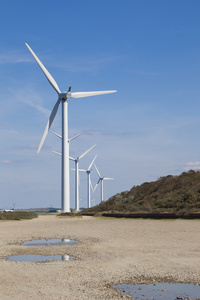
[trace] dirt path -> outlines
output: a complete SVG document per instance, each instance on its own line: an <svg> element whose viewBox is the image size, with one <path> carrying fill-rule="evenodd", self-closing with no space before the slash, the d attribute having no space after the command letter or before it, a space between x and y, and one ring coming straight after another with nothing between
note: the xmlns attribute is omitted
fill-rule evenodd
<svg viewBox="0 0 200 300"><path fill-rule="evenodd" d="M158 279L166 281L200 283L200 221L192 220L175 220L171 221L131 219L103 219L92 217L63 218L49 215L44 215L36 219L24 221L0 221L0 299L52 299L121 299L121 295L110 287L113 283L123 282L138 282ZM72 255L76 259L72 261L57 261L37 263L6 261L4 257L10 255L18 255L21 254L62 255ZM78 240L80 244L58 247L37 247L19 246L24 241L41 238L67 238Z"/></svg>

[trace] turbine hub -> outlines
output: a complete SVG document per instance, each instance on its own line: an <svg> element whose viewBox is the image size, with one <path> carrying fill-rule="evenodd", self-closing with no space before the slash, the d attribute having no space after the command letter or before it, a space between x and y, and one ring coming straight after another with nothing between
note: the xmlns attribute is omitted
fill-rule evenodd
<svg viewBox="0 0 200 300"><path fill-rule="evenodd" d="M59 99L64 101L68 99L69 97L69 93L67 92L63 92L65 93L60 93L59 95Z"/></svg>

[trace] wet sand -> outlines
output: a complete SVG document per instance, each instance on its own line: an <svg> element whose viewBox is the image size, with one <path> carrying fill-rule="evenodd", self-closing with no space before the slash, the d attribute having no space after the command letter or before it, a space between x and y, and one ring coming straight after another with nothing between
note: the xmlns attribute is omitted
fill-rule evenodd
<svg viewBox="0 0 200 300"><path fill-rule="evenodd" d="M166 220L119 219L88 217L58 217L54 215L42 215L37 219L22 221L0 221L0 299L71 299L116 299L127 298L131 296L119 294L110 287L114 284L120 283L146 283L153 280L173 282L188 282L200 285L200 220ZM37 263L8 261L3 258L9 255L20 255L23 254L56 255L68 255L76 257L74 261L54 261ZM48 239L61 238L66 238L79 241L79 244L57 247L37 247L19 246L24 241L44 238Z"/></svg>

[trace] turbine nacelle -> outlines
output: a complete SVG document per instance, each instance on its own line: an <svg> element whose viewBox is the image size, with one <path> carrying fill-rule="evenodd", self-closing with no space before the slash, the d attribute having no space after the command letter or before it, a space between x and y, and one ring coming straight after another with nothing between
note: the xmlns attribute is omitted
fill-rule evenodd
<svg viewBox="0 0 200 300"><path fill-rule="evenodd" d="M59 100L61 101L65 101L69 98L71 97L71 93L67 92L62 92L64 93L59 93Z"/></svg>
<svg viewBox="0 0 200 300"><path fill-rule="evenodd" d="M71 85L68 90L68 92L65 92L59 93L59 99L62 101L64 101L68 99L69 98L71 98Z"/></svg>

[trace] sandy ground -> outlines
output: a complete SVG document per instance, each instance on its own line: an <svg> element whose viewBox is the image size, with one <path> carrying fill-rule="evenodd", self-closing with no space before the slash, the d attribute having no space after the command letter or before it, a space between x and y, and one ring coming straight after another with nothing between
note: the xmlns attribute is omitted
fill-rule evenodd
<svg viewBox="0 0 200 300"><path fill-rule="evenodd" d="M147 282L151 280L156 280L178 282L188 282L200 284L200 221L194 220L167 220L117 219L89 217L66 218L47 215L34 220L18 221L0 221L0 299L100 299L116 299L131 297L119 293L111 288L112 283L129 282L134 283ZM7 261L4 256L20 254L63 255L65 254L75 256L75 261L56 261L35 263ZM79 244L57 247L37 247L19 246L24 241L41 238L67 238L78 240Z"/></svg>

